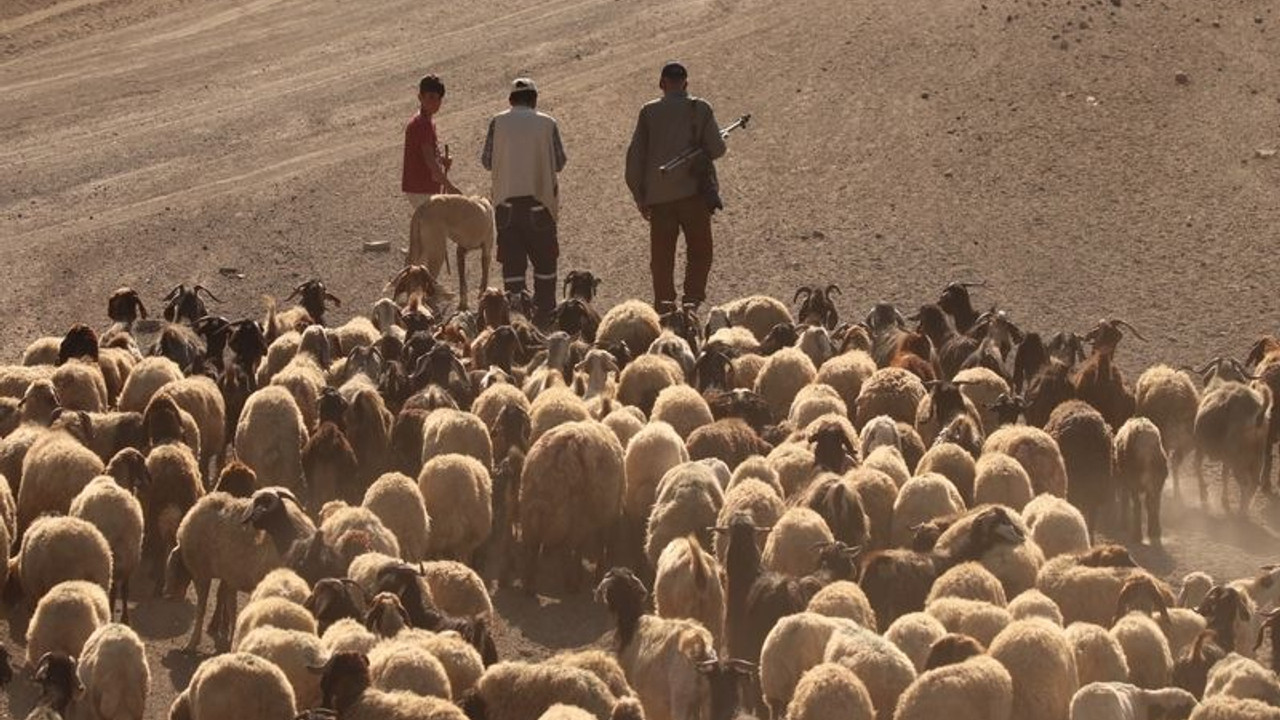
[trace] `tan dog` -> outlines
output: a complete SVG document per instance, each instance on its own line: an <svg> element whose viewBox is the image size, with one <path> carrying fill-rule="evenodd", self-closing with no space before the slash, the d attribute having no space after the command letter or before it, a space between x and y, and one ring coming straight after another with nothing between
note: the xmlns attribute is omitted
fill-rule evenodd
<svg viewBox="0 0 1280 720"><path fill-rule="evenodd" d="M496 237L493 208L488 199L480 196L449 195L434 195L417 209L411 222L409 249L405 265L425 265L433 277L438 279L441 265L447 263L447 239L455 242L460 286L458 309L464 310L468 308L465 258L467 251L479 249L481 253L481 289L488 287L490 264Z"/></svg>

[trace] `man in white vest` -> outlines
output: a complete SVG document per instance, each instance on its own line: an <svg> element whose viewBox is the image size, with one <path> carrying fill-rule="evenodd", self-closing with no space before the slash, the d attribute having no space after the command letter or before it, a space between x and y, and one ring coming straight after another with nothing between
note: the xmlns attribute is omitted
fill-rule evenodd
<svg viewBox="0 0 1280 720"><path fill-rule="evenodd" d="M492 192L497 230L497 257L502 266L504 289L510 293L526 290L525 273L529 263L533 266L534 303L537 309L536 323L547 324L556 304L558 243L557 239L558 197L557 173L565 166L566 158L556 122L550 115L536 111L537 88L530 78L518 78L513 81L509 97L510 109L491 118L481 161L483 166L492 172Z"/></svg>

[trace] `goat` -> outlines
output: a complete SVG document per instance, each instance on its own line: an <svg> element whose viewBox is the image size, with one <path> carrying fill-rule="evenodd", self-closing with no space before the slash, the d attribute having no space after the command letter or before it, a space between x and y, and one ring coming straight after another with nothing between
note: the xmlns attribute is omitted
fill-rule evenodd
<svg viewBox="0 0 1280 720"><path fill-rule="evenodd" d="M796 290L793 302L799 301L800 305L796 314L799 323L824 327L828 330L834 330L838 324L838 312L830 296L841 294L838 285L830 284L824 288L820 286L802 286Z"/></svg>

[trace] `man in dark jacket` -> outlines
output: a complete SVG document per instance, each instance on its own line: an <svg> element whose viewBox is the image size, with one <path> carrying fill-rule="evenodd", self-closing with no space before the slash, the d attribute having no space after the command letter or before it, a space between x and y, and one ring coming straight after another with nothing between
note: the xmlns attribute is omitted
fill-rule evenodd
<svg viewBox="0 0 1280 720"><path fill-rule="evenodd" d="M659 85L663 96L644 105L641 109L626 158L626 181L641 214L650 224L651 260L655 306L662 310L675 309L676 295L673 276L678 235L683 230L685 236L687 257L682 303L696 305L705 301L707 280L712 261L711 209L700 191L696 162L688 162L665 174L658 169L661 165L692 146L700 146L709 161L723 156L726 148L709 102L688 95L686 67L677 62L669 62L662 68Z"/></svg>

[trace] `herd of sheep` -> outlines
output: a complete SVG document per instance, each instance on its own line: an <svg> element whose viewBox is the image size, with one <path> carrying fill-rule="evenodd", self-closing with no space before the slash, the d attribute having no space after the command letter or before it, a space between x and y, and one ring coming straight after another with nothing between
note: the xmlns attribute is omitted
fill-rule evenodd
<svg viewBox="0 0 1280 720"><path fill-rule="evenodd" d="M1025 333L1005 311L976 312L968 284L954 283L909 315L880 302L858 323L841 322L836 286L800 288L796 309L765 295L661 314L638 300L598 309L594 275L571 272L550 328L533 325L528 295L483 291L476 312L444 312L428 271L408 266L367 314L334 326L325 314L341 301L314 279L262 316L230 320L209 311L210 290L180 285L165 297L162 318L149 317L140 293L125 287L110 295L105 331L82 324L30 344L19 364L0 367L0 540L12 556L0 569L6 600L29 614L23 672L43 689L31 718L143 719L152 679L143 643L129 625L130 599L149 594L196 606L186 650L215 649L167 711L174 720L406 719L893 720L1250 720L1280 717L1280 643L1263 641L1280 620L1280 568L1233 580L1192 572L1176 589L1136 564L1123 546L1095 542L1098 534L1160 544L1160 501L1167 477L1180 497L1193 478L1206 513L1205 461L1223 464L1221 511L1245 513L1256 491L1271 492L1271 453L1280 433L1271 398L1280 390L1280 340L1262 338L1244 361L1217 357L1200 369L1153 366L1129 383L1114 362L1128 323L1103 319L1087 335ZM592 591L616 623L607 648L562 653L540 663L503 661L491 633L495 587L558 596Z"/></svg>

